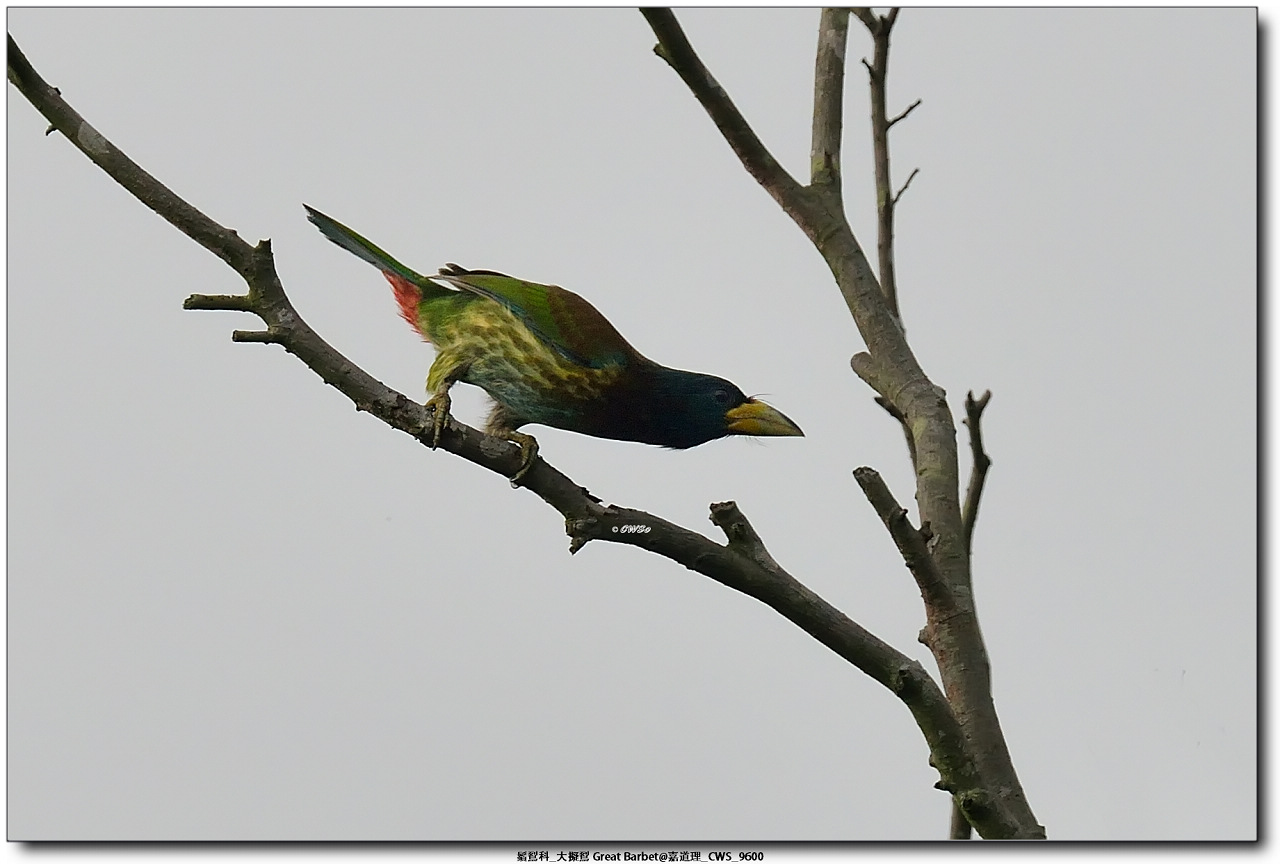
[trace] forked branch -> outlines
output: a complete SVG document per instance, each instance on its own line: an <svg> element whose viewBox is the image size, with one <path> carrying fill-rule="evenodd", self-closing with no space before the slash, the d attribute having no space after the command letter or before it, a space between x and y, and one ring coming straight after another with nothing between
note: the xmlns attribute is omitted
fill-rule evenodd
<svg viewBox="0 0 1280 864"><path fill-rule="evenodd" d="M918 99L899 114L889 119L887 113L887 79L890 36L899 11L896 7L884 16L878 16L868 8L861 8L855 12L873 37L874 49L873 60L869 63L865 58L861 61L868 71L871 95L872 131L877 199L877 248L881 289L895 317L901 320L895 271L894 240L894 212L899 199L909 186L919 169L914 170L900 190L894 193L891 179L888 134L891 127L903 120L922 102Z"/></svg>
<svg viewBox="0 0 1280 864"><path fill-rule="evenodd" d="M921 520L930 528L926 555L920 555L921 538L895 505L877 506L907 561L934 599L948 597L954 602L927 602L926 642L937 661L947 698L966 732L965 751L984 779L982 786L964 789L943 783L963 817L986 838L1045 836L1028 805L1007 749L991 695L989 665L970 590L969 559L957 486L959 473L954 422L943 391L926 376L906 340L899 312L893 257L893 209L916 174L895 192L889 173L887 135L889 128L907 117L919 101L890 119L885 108L885 86L890 32L900 12L895 8L882 17L865 8L851 11L870 31L876 48L873 62L863 61L871 77L875 142L880 278L876 277L845 217L839 194L840 123L833 116L835 73L843 74L844 55L835 49L848 18L828 9L821 17L816 74L814 107L811 184L802 187L778 168L722 88L702 64L670 10L644 10L659 42L656 50L684 80L746 167L807 234L829 267L868 349L851 358L852 369L880 396L879 403L901 423L911 451Z"/></svg>

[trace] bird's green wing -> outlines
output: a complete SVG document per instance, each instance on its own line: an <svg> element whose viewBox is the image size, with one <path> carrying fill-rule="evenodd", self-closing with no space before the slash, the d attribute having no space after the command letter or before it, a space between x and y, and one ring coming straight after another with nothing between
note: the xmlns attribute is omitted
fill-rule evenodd
<svg viewBox="0 0 1280 864"><path fill-rule="evenodd" d="M402 264L380 248L343 224L304 204L310 221L314 223L326 238L387 274L388 278L399 277L423 290L413 296L411 311L402 313L410 323L415 323L417 302L449 293L439 283L496 301L510 310L540 339L572 362L592 369L625 362L639 356L610 323L589 303L578 295L557 286L529 282L492 271L472 271L450 264L437 275L424 276Z"/></svg>
<svg viewBox="0 0 1280 864"><path fill-rule="evenodd" d="M639 355L604 316L582 297L558 286L535 283L491 271L471 271L449 264L434 278L500 303L516 315L542 340L568 359L582 366L597 368L626 362Z"/></svg>

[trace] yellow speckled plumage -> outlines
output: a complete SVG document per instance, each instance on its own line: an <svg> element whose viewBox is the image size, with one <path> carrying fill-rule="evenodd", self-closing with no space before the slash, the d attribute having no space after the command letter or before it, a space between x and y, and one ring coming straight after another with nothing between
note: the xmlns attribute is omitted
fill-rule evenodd
<svg viewBox="0 0 1280 864"><path fill-rule="evenodd" d="M520 380L530 389L541 394L555 393L558 399L593 400L622 373L622 364L612 364L595 369L570 362L531 332L521 319L499 303L485 298L475 298L472 302L446 316L433 316L430 302L421 303L418 326L439 352L428 373L427 390L434 393L447 381L460 380L460 374L473 383Z"/></svg>

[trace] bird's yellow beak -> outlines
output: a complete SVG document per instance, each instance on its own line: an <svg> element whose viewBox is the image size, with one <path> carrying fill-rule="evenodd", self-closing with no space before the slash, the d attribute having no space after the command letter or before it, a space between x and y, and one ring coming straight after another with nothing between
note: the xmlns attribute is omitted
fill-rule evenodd
<svg viewBox="0 0 1280 864"><path fill-rule="evenodd" d="M725 416L728 428L732 434L760 436L804 436L802 430L792 421L780 412L768 405L755 399L748 399L746 402L726 412Z"/></svg>

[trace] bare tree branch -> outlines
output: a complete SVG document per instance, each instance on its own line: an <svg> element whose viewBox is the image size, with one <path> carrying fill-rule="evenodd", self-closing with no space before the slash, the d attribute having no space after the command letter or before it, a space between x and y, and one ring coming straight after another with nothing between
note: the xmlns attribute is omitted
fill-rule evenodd
<svg viewBox="0 0 1280 864"><path fill-rule="evenodd" d="M746 169L775 199L788 212L800 205L804 189L780 164L761 141L725 91L697 56L671 10L663 8L644 8L642 13L659 39L655 52L677 72L707 112Z"/></svg>
<svg viewBox="0 0 1280 864"><path fill-rule="evenodd" d="M191 295L183 305L187 309L253 312L254 307L253 303L247 295Z"/></svg>
<svg viewBox="0 0 1280 864"><path fill-rule="evenodd" d="M900 198L905 192L914 178L919 172L920 168L917 168L912 171L907 180L897 193L893 195L891 203L895 207Z"/></svg>
<svg viewBox="0 0 1280 864"><path fill-rule="evenodd" d="M864 58L862 62L869 74L872 91L873 136L876 168L880 267L880 284L895 314L900 320L893 252L893 217L897 204L920 169L914 169L900 189L890 197L886 192L890 188L887 134L889 129L907 117L923 101L918 98L899 114L885 120L888 33L900 11L895 7L885 19L880 19L869 9L856 10L875 40L876 60L874 65ZM918 466L914 441L906 417L883 396L876 396L876 402L899 421L903 429L913 468ZM972 829L958 802L953 801L949 835L951 839L969 839ZM932 650L935 644L932 629L926 626L919 639Z"/></svg>
<svg viewBox="0 0 1280 864"><path fill-rule="evenodd" d="M76 112L61 99L59 91L45 82L33 69L10 35L7 41L8 78L50 122L50 129L59 131L91 160L145 205L163 217L181 231L225 261L244 277L250 271L253 249L233 232L221 226L174 195L102 136Z"/></svg>
<svg viewBox="0 0 1280 864"><path fill-rule="evenodd" d="M284 339L280 332L270 329L259 331L233 330L231 336L231 341L237 343L284 344ZM192 308L187 305L183 308Z"/></svg>
<svg viewBox="0 0 1280 864"><path fill-rule="evenodd" d="M893 274L892 247L893 191L889 180L887 141L888 119L883 102L889 33L898 15L896 10L881 18L865 8L851 11L869 29L876 46L876 61L868 64L875 107L873 129L882 130L883 154L877 140L877 188L882 279L878 280L838 204L819 184L807 187L781 183L753 157L752 150L734 142L758 140L698 58L669 10L644 12L660 42L656 50L686 82L750 172L800 226L826 261L868 349L852 357L851 368L904 419L903 427L914 443L916 494L921 519L933 533L928 553L956 600L955 612L941 617L930 613L926 642L937 661L945 693L965 731L967 748L985 781L981 789L964 790L943 786L983 837L1043 837L1014 770L991 695L989 661L971 596L969 562L958 491L959 469L954 422L943 390L928 379L907 342L901 326Z"/></svg>
<svg viewBox="0 0 1280 864"><path fill-rule="evenodd" d="M865 630L787 573L768 553L758 534L733 502L712 505L711 520L727 535L726 545L642 511L602 504L600 500L539 457L520 483L563 514L573 553L593 539L621 543L654 552L765 603L901 698L921 728L940 776L937 786L969 801L994 836L1015 836L1020 828L1001 807L990 807L980 769L965 747L966 734L942 691L921 665ZM186 309L251 312L263 321L266 330L233 331L233 341L279 344L351 400L355 406L429 446L432 418L424 406L378 382L326 343L296 312L278 277L269 240L251 246L178 197L97 133L39 76L9 38L9 79L69 140L139 200L232 266L248 283L245 295L192 295L183 303ZM510 477L522 465L520 447L485 434L451 418L439 447L498 474ZM903 520L894 520L895 529L914 549L921 536ZM916 563L928 566L928 555Z"/></svg>
<svg viewBox="0 0 1280 864"><path fill-rule="evenodd" d="M957 475L954 428L943 394L921 371L841 210L821 188L800 186L774 159L696 55L669 9L644 11L660 41L657 50L693 91L744 165L807 234L828 263L869 350L853 357L852 367L897 414L913 445L921 519L933 535L928 541L900 515L885 522L900 537L935 596L954 600L956 611L944 616L930 614L928 643L938 662L946 697L920 665L873 636L790 576L775 562L735 504L713 505L712 519L729 538L726 546L642 511L608 506L539 458L521 483L563 514L574 552L594 538L648 549L766 603L899 696L907 704L930 745L931 760L942 776L938 784L985 837L1042 837L1016 777L990 700L989 668L968 591L968 546L956 497ZM365 411L427 444L431 417L422 405L382 385L325 343L296 313L276 274L269 240L251 246L173 194L93 129L38 76L10 37L9 79L69 140L139 200L232 266L249 285L246 295L192 295L185 308L248 311L263 319L266 330L233 332L234 341L279 343ZM499 474L511 476L522 463L519 448L452 420L440 447ZM873 33L888 32L898 12L879 19L865 9L854 12ZM839 134L828 121L821 136L829 145L834 138L838 177Z"/></svg>
<svg viewBox="0 0 1280 864"><path fill-rule="evenodd" d="M845 58L847 43L849 10L824 8L821 15L815 65L811 160L811 187L829 187L838 202L842 196L840 159L841 155Z"/></svg>
<svg viewBox="0 0 1280 864"><path fill-rule="evenodd" d="M972 391L968 392L965 402L966 416L964 422L969 431L972 459L972 467L962 512L964 525L966 546L972 555L972 539L980 501L988 469L992 463L983 446L981 431L981 417L991 398L991 390L986 390L981 398L975 399Z"/></svg>
<svg viewBox="0 0 1280 864"><path fill-rule="evenodd" d="M911 525L905 509L900 506L879 474L869 467L859 467L852 473L892 536L907 566L915 578L927 607L931 609L931 616L948 614L955 609L955 598L949 585L938 570L928 550L927 543L930 535L925 524L918 530Z"/></svg>
<svg viewBox="0 0 1280 864"><path fill-rule="evenodd" d="M905 117L919 104L920 99L892 120L887 118L887 68L891 31L899 10L895 7L885 17L874 17L875 25L867 25L873 37L874 47L873 61L867 65L871 92L871 109L878 219L878 251L880 282L881 288L895 317L901 320L897 291L893 245L893 219L896 202L901 193L893 195L889 161L888 132L891 126Z"/></svg>
<svg viewBox="0 0 1280 864"><path fill-rule="evenodd" d="M733 501L711 505L710 519L726 536L729 548L754 561L766 570L777 572L782 570L767 550L761 538Z"/></svg>
<svg viewBox="0 0 1280 864"><path fill-rule="evenodd" d="M922 99L917 98L910 106L900 113L887 121L887 126L890 128L897 123L903 120L917 107L922 103Z"/></svg>

